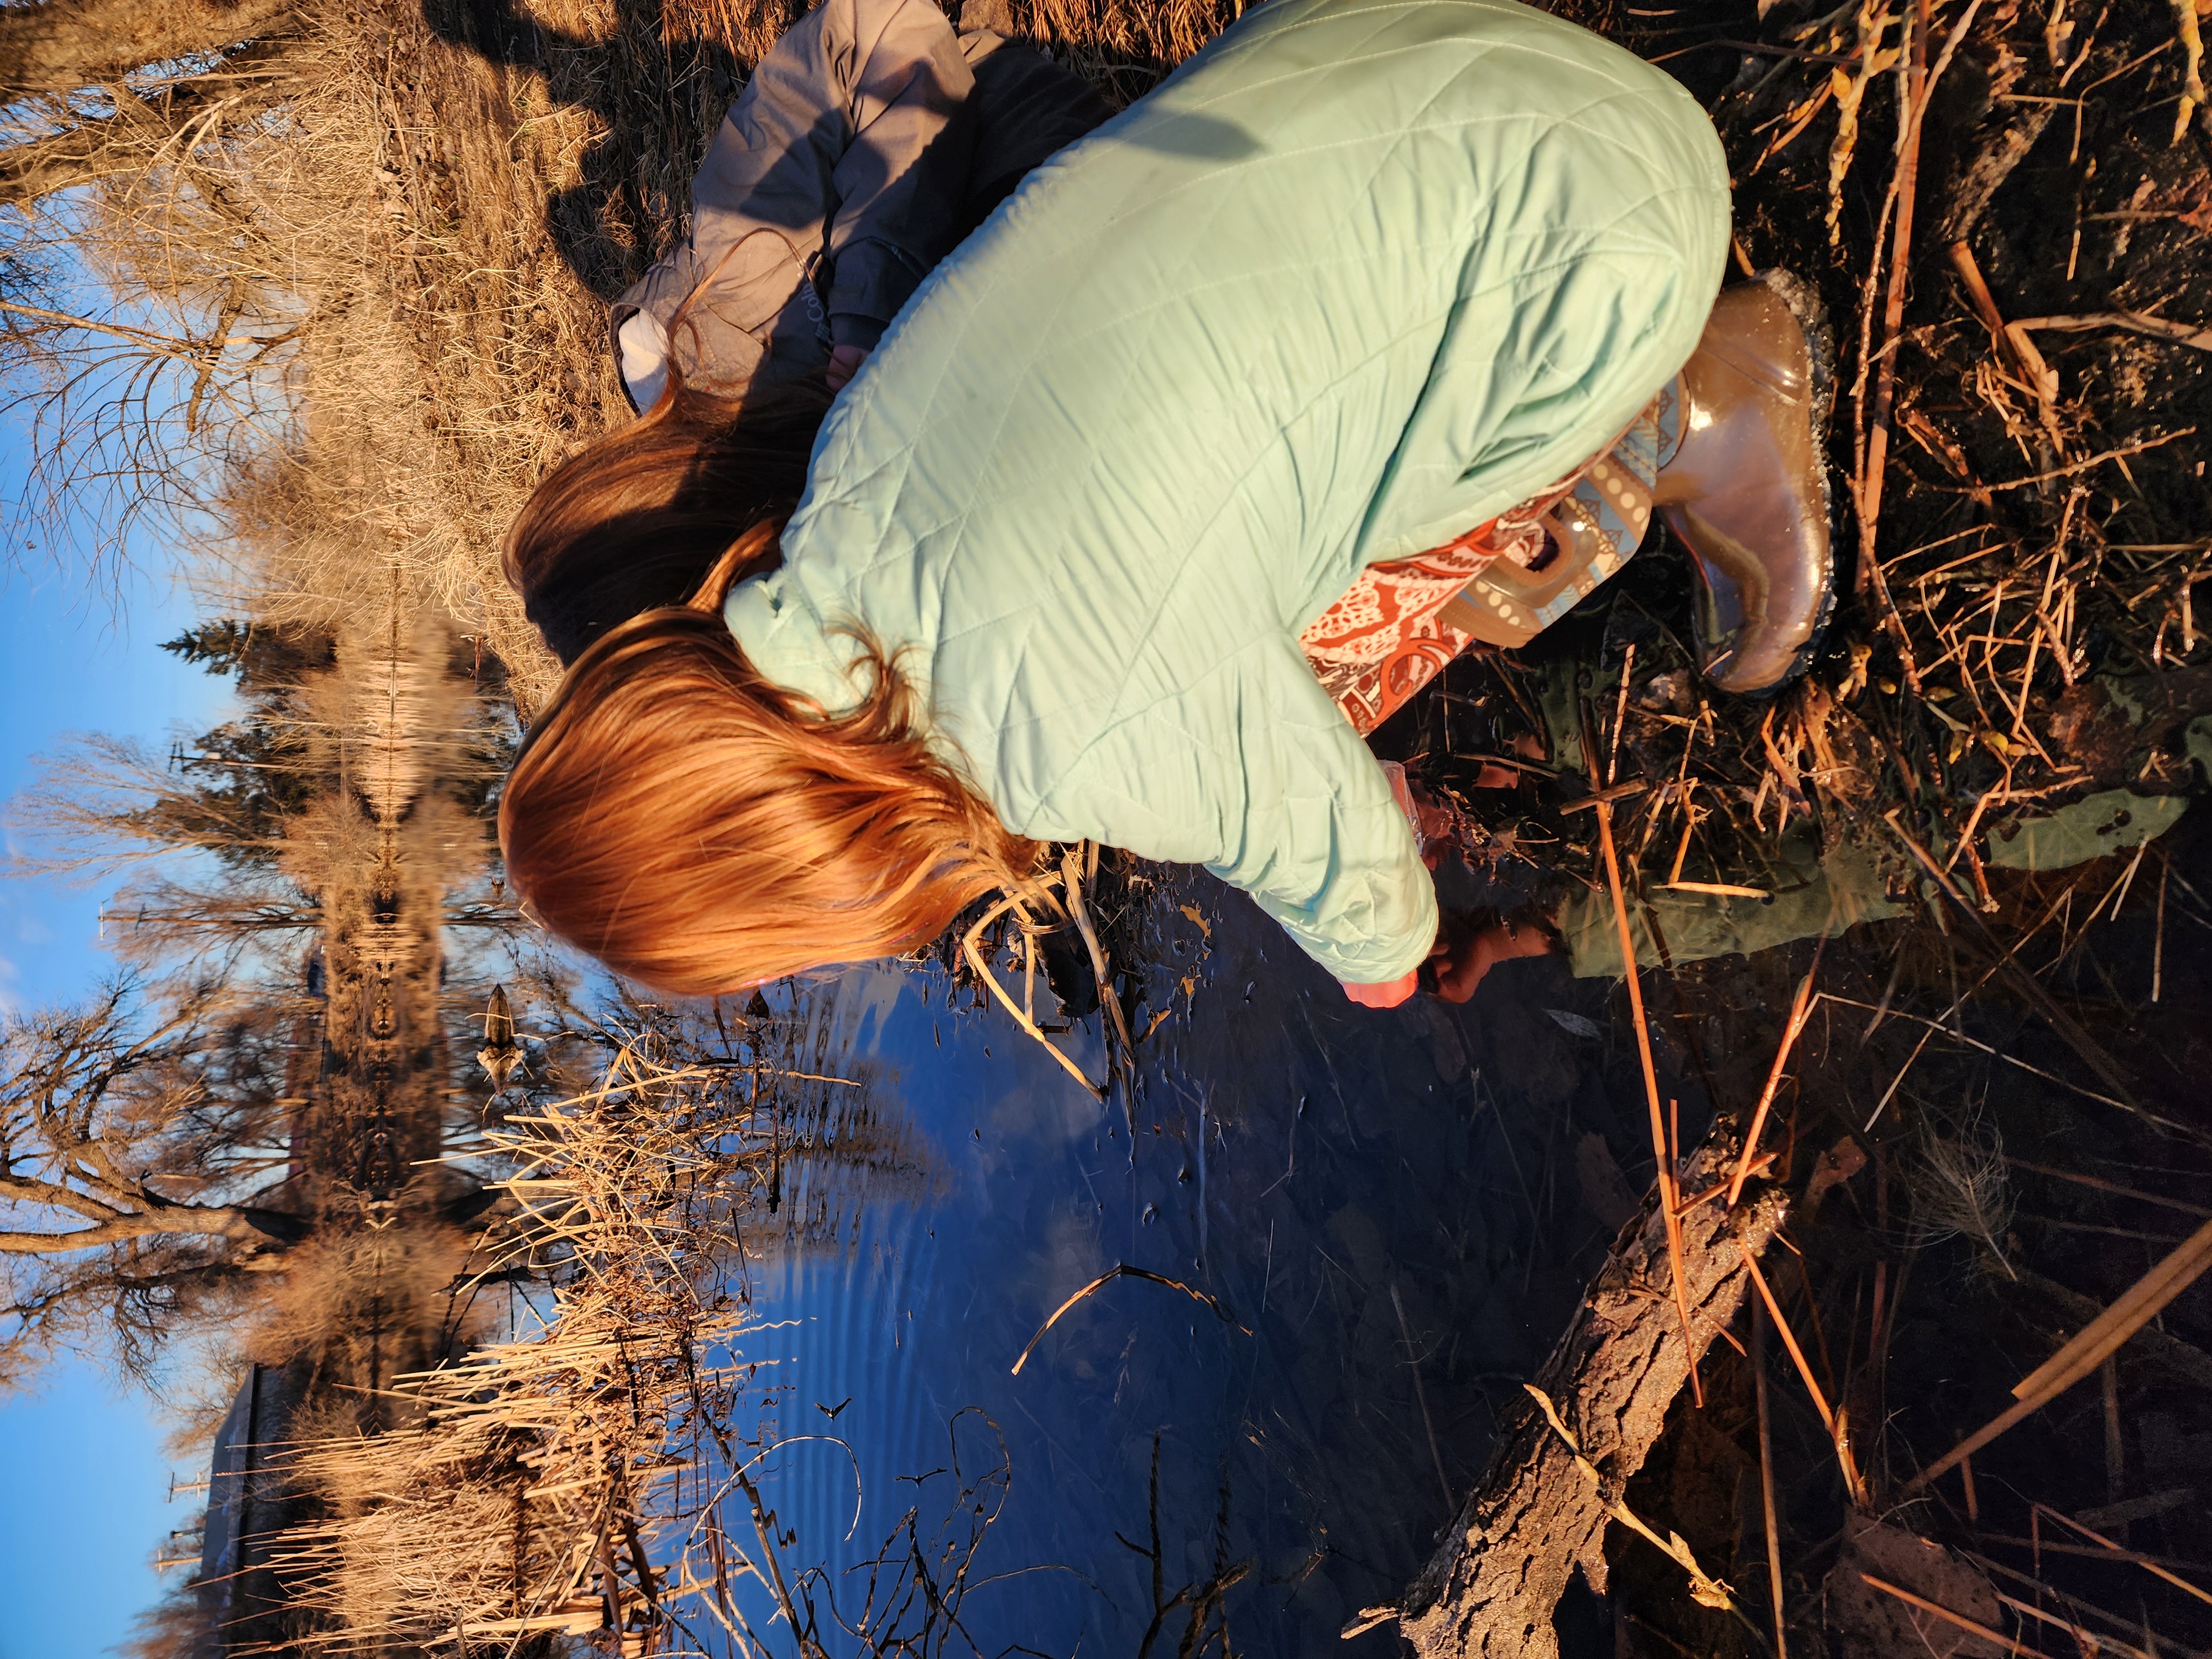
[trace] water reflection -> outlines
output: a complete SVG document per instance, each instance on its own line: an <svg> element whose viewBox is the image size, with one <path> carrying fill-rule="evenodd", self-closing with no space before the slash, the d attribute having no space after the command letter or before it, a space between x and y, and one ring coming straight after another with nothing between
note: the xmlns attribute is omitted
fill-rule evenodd
<svg viewBox="0 0 2212 1659"><path fill-rule="evenodd" d="M1011 1488L970 1571L960 1624L979 1649L1124 1654L1180 1649L1194 1617L1249 1654L1344 1652L1340 1630L1364 1608L1395 1600L1482 1465L1492 1416L1565 1322L1607 1235L1573 1180L1575 1135L1614 1124L1598 1074L1599 1048L1549 1011L1602 1014L1600 990L1553 960L1510 964L1466 1010L1425 1000L1385 1016L1356 1009L1244 900L1197 881L1155 896L1157 915L1186 916L1185 958L1204 953L1189 1010L1145 1043L1132 1106L1100 1105L998 1018L954 1016L941 974L860 969L818 1000L823 1050L870 1057L886 1116L903 1116L930 1181L855 1211L838 1250L779 1252L757 1279L758 1314L790 1324L755 1334L794 1389L780 1405L781 1433L842 1436L865 1494L855 1526L852 1462L820 1441L780 1453L769 1489L781 1525L828 1553L832 1577L873 1556L905 1510L954 1508L947 1425L972 1410L1004 1434ZM1235 1322L1158 1282L1116 1277L1066 1311L1014 1376L1016 1357L1069 1294L1123 1261L1215 1297ZM1168 949L1156 970L1162 1007L1188 968Z"/></svg>

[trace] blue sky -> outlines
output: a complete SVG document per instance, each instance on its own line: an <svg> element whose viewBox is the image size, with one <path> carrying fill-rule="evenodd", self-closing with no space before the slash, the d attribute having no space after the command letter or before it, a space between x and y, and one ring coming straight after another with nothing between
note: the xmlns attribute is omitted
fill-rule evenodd
<svg viewBox="0 0 2212 1659"><path fill-rule="evenodd" d="M75 1363L55 1370L35 1395L0 1398L0 1556L26 1593L8 1596L0 1614L0 1659L100 1653L129 1636L136 1614L161 1593L150 1559L167 1532L190 1516L191 1498L166 1504L171 1466L160 1445L165 1431L143 1396L118 1392L95 1367ZM156 556L145 557L115 605L31 552L0 571L0 799L12 797L33 780L34 758L82 730L137 736L164 748L172 732L198 732L224 718L227 684L156 648L193 620L196 609ZM88 888L45 879L0 879L0 998L9 1008L70 1000L87 991L111 965L100 950L98 911L112 884ZM183 1480L198 1475L198 1463L177 1470Z"/></svg>

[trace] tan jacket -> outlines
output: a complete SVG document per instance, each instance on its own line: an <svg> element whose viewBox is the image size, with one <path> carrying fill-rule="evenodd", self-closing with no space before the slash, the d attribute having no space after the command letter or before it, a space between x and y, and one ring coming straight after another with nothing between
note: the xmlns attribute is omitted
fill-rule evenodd
<svg viewBox="0 0 2212 1659"><path fill-rule="evenodd" d="M610 322L626 391L641 410L658 398L672 350L688 382L732 397L758 379L783 383L822 372L833 343L871 347L931 268L1037 162L1104 119L1109 112L1093 92L1035 52L984 29L957 34L932 0L823 0L771 48L726 117L694 180L689 235L616 302Z"/></svg>

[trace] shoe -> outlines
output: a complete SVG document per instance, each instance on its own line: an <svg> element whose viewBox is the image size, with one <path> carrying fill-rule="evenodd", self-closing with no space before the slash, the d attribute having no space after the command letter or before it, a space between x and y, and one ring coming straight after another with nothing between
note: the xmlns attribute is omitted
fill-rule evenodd
<svg viewBox="0 0 2212 1659"><path fill-rule="evenodd" d="M1827 328L1812 291L1786 272L1770 271L1719 295L1698 349L1680 374L1681 440L1674 457L1659 470L1653 499L1672 532L1690 552L1697 588L1695 623L1702 674L1718 689L1743 696L1771 693L1804 671L1835 603L1828 486L1822 440L1833 391Z"/></svg>

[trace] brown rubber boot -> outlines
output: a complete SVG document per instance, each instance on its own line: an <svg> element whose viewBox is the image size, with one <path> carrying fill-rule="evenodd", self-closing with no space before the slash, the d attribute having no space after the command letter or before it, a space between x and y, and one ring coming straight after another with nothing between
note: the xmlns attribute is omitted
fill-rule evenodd
<svg viewBox="0 0 2212 1659"><path fill-rule="evenodd" d="M1834 602L1829 499L1821 440L1832 393L1825 326L1811 292L1785 273L1771 271L1719 295L1694 355L1681 372L1681 440L1676 454L1658 473L1653 501L1691 556L1697 582L1696 626L1702 674L1721 690L1754 695L1774 690L1805 668Z"/></svg>

